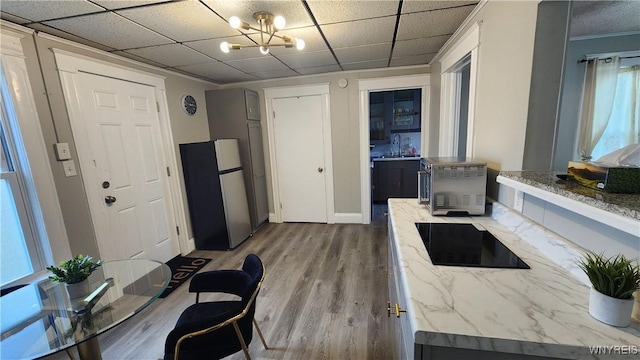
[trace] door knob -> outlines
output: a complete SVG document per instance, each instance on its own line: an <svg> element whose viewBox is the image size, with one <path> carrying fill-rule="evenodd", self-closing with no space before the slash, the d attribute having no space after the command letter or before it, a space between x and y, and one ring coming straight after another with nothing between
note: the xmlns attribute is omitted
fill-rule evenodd
<svg viewBox="0 0 640 360"><path fill-rule="evenodd" d="M106 196L104 199L106 204L110 204L116 202L116 197L112 196Z"/></svg>
<svg viewBox="0 0 640 360"><path fill-rule="evenodd" d="M323 172L323 168L321 167L319 167L318 170L319 173L322 173Z"/></svg>

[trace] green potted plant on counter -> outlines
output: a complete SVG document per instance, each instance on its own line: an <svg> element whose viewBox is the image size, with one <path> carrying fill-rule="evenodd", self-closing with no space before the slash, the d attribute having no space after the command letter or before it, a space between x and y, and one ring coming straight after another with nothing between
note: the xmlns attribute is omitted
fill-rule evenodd
<svg viewBox="0 0 640 360"><path fill-rule="evenodd" d="M578 266L585 272L592 284L589 301L589 314L601 322L614 326L624 327L629 326L634 302L633 293L640 289L640 266L636 265L622 254L606 258L603 254L597 254L593 252L587 252L582 259L578 262Z"/></svg>
<svg viewBox="0 0 640 360"><path fill-rule="evenodd" d="M92 272L102 265L102 261L100 260L94 261L91 256L80 254L67 261L61 262L59 267L52 266L46 268L54 274L48 277L51 281L65 283L69 294L70 298L75 299L87 295L90 291L88 279Z"/></svg>

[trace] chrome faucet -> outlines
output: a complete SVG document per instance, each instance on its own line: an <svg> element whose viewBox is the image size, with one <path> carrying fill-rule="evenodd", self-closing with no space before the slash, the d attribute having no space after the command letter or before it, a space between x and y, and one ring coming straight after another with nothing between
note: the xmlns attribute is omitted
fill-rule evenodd
<svg viewBox="0 0 640 360"><path fill-rule="evenodd" d="M401 154L401 150L400 152L401 147L400 140L400 135L398 134L394 134L392 144L397 144L398 151L397 154L399 157ZM393 151L392 149L392 153L393 155Z"/></svg>

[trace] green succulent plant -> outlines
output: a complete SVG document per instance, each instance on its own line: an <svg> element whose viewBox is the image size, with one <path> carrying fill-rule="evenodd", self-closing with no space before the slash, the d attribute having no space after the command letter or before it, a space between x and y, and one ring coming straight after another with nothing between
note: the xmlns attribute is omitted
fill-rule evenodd
<svg viewBox="0 0 640 360"><path fill-rule="evenodd" d="M102 265L102 261L100 260L94 261L91 256L79 254L67 261L61 262L59 267L52 266L46 268L54 274L48 278L55 282L71 284L77 283L87 279L92 272Z"/></svg>
<svg viewBox="0 0 640 360"><path fill-rule="evenodd" d="M585 272L593 286L594 289L603 294L618 299L631 299L633 292L640 289L640 266L636 264L621 254L607 258L602 253L598 254L590 251L585 253L583 259L578 261L578 266Z"/></svg>

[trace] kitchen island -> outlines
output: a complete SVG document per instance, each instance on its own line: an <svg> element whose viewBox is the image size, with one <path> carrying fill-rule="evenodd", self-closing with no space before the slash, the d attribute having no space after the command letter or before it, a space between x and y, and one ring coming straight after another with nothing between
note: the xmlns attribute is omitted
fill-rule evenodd
<svg viewBox="0 0 640 360"><path fill-rule="evenodd" d="M588 314L589 287L584 280L544 254L544 245L533 244L513 232L520 228L532 230L542 238L555 236L534 224L522 225L521 218L499 203L493 203L493 216L453 217L433 217L413 199L389 199L390 275L390 313L395 313L394 301L398 301L399 318L391 319L398 322L401 339L401 358L438 359L637 359L640 346L640 322L634 318L629 328L617 328L601 323ZM530 269L505 269L433 265L415 226L415 222L479 223L531 267ZM575 251L576 247L568 243L565 249L558 245L551 246L549 251ZM592 353L590 347L618 346L616 351L600 350L599 354Z"/></svg>

